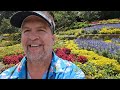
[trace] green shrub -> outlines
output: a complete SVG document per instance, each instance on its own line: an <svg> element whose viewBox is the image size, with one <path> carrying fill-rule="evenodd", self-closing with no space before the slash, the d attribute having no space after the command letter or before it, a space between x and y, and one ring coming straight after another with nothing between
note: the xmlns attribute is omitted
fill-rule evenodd
<svg viewBox="0 0 120 90"><path fill-rule="evenodd" d="M92 39L96 39L96 40L100 39L100 37L95 35L95 36L92 37Z"/></svg>
<svg viewBox="0 0 120 90"><path fill-rule="evenodd" d="M98 30L94 30L93 29L92 34L98 34Z"/></svg>
<svg viewBox="0 0 120 90"><path fill-rule="evenodd" d="M0 59L1 59L5 56L14 55L23 54L24 52L22 46L20 44L16 44L16 45L4 47L0 47Z"/></svg>
<svg viewBox="0 0 120 90"><path fill-rule="evenodd" d="M85 74L87 80L88 79L119 79L120 77L120 71L117 70L113 64L107 64L100 66L97 65L88 61L89 62L87 62L84 64L82 64L78 62L74 62L77 66L81 68Z"/></svg>
<svg viewBox="0 0 120 90"><path fill-rule="evenodd" d="M77 29L87 27L91 25L86 22L75 22L71 28L72 29Z"/></svg>
<svg viewBox="0 0 120 90"><path fill-rule="evenodd" d="M0 47L10 46L20 43L17 41L8 41L2 40L0 43Z"/></svg>
<svg viewBox="0 0 120 90"><path fill-rule="evenodd" d="M116 19L118 18L114 19L102 20L99 21L99 24L103 24L112 23L120 23L120 19Z"/></svg>
<svg viewBox="0 0 120 90"><path fill-rule="evenodd" d="M105 40L110 40L110 37L108 36L106 36L103 38L105 42Z"/></svg>

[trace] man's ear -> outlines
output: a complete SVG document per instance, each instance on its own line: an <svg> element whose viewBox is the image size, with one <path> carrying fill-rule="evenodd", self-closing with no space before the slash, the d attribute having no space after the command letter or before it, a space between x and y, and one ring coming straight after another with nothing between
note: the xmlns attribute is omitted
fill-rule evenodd
<svg viewBox="0 0 120 90"><path fill-rule="evenodd" d="M54 34L52 37L53 43L54 46L55 42L56 36Z"/></svg>
<svg viewBox="0 0 120 90"><path fill-rule="evenodd" d="M53 42L54 41L55 41L56 36L54 35L52 35Z"/></svg>

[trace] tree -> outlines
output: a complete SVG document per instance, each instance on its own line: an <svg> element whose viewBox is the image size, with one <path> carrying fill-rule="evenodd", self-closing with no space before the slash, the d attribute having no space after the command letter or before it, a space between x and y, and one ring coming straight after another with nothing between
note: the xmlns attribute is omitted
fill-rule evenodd
<svg viewBox="0 0 120 90"><path fill-rule="evenodd" d="M75 22L76 22L76 17L75 19L76 15L77 12L73 11L53 11L54 16L55 16L56 30L57 31L59 30L63 30L63 28L68 27L69 28L72 23Z"/></svg>
<svg viewBox="0 0 120 90"><path fill-rule="evenodd" d="M0 28L0 32L3 34L7 33L11 34L12 33L18 32L18 29L12 26L11 25L9 20L11 19L7 19L3 18L1 22Z"/></svg>
<svg viewBox="0 0 120 90"><path fill-rule="evenodd" d="M78 14L79 18L81 18L85 21L92 21L97 20L101 17L100 16L101 11L79 11Z"/></svg>
<svg viewBox="0 0 120 90"><path fill-rule="evenodd" d="M3 18L8 19L16 12L14 11L0 11L0 26Z"/></svg>
<svg viewBox="0 0 120 90"><path fill-rule="evenodd" d="M101 11L100 15L100 19L107 19L120 18L120 11Z"/></svg>

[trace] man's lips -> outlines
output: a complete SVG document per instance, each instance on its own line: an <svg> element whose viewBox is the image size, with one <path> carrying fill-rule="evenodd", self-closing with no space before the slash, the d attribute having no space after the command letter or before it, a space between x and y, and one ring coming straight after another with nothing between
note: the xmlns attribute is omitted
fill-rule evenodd
<svg viewBox="0 0 120 90"><path fill-rule="evenodd" d="M36 51L40 50L40 48L44 45L40 44L30 44L32 45L28 45L28 49L33 52Z"/></svg>
<svg viewBox="0 0 120 90"><path fill-rule="evenodd" d="M43 45L41 44L31 44L27 46L31 47L39 47Z"/></svg>

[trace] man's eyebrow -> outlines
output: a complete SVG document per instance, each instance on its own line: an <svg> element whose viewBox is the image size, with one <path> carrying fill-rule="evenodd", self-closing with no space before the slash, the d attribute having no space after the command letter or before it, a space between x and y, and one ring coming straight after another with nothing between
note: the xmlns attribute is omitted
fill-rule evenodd
<svg viewBox="0 0 120 90"><path fill-rule="evenodd" d="M23 27L25 26L21 27L23 29L28 29L30 27Z"/></svg>
<svg viewBox="0 0 120 90"><path fill-rule="evenodd" d="M40 26L36 27L36 29L45 29L47 28L43 26ZM30 27L23 27L25 26L21 27L23 29L30 29Z"/></svg>
<svg viewBox="0 0 120 90"><path fill-rule="evenodd" d="M38 29L42 29L40 28L45 29L47 28L42 26L40 27L35 27Z"/></svg>

